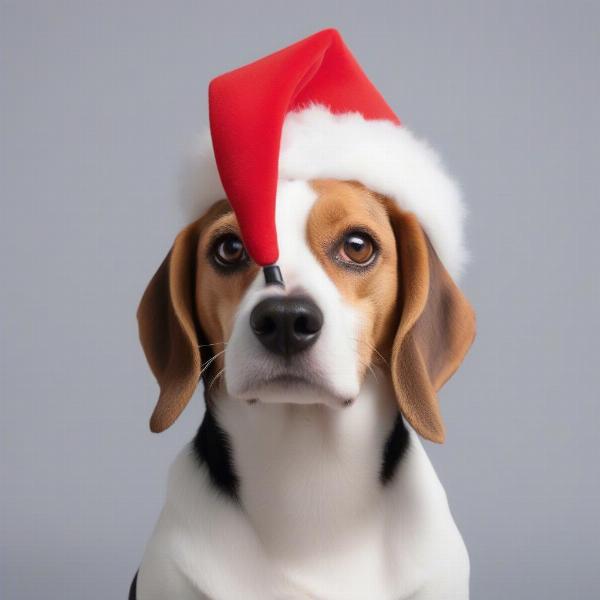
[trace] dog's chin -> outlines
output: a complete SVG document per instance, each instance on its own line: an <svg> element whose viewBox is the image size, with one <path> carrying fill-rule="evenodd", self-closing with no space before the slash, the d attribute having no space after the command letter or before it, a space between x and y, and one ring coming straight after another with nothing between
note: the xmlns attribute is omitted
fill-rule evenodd
<svg viewBox="0 0 600 600"><path fill-rule="evenodd" d="M296 375L280 375L260 382L256 382L248 389L237 395L238 398L251 402L257 402L268 404L323 405L334 408L343 408L349 406L353 403L354 397L342 396L328 385L312 381Z"/></svg>

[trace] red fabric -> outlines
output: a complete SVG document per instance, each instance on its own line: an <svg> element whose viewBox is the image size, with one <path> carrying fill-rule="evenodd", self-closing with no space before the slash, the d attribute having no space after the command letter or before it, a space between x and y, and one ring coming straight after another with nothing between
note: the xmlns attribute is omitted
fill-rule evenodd
<svg viewBox="0 0 600 600"><path fill-rule="evenodd" d="M278 162L282 126L287 113L312 103L319 103L328 107L333 113L358 112L368 119L385 119L399 123L396 116L362 70L336 30L328 29L317 33L290 46L250 64L215 78L209 85L209 107L211 132L216 161L224 188L236 214L248 253L260 266L275 263L278 257L277 236L275 225L275 202L278 174Z"/></svg>

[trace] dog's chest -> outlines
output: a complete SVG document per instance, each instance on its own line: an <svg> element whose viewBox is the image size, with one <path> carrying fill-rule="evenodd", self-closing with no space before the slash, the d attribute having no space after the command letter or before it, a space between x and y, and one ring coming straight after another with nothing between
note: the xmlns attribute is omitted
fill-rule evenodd
<svg viewBox="0 0 600 600"><path fill-rule="evenodd" d="M171 468L167 501L145 555L138 582L144 591L160 590L151 598L168 597L161 592L171 577L190 593L177 592L181 598L244 598L256 600L410 600L465 599L469 560L448 509L445 494L418 439L411 431L408 445L392 479L382 483L382 451L397 413L394 403L371 395L366 388L349 411L322 413L324 407L252 406L219 398L217 419L231 442L233 468L239 483L236 502L219 491L205 460L200 468L191 446L182 452Z"/></svg>
<svg viewBox="0 0 600 600"><path fill-rule="evenodd" d="M412 533L402 530L406 522L414 522L414 518L403 520L394 479L383 485L381 477L384 448L395 420L396 408L392 401L375 397L367 388L348 411L333 411L321 406L244 406L224 402L219 411L219 419L231 437L234 465L240 481L239 499L244 512L258 536L275 568L298 597L337 599L401 597L420 586L421 572L412 556L403 554L401 539Z"/></svg>

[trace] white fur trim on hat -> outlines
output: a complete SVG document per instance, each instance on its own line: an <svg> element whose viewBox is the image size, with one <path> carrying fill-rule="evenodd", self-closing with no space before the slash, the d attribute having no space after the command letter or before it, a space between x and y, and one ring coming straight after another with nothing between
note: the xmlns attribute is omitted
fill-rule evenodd
<svg viewBox="0 0 600 600"><path fill-rule="evenodd" d="M455 278L459 276L467 259L463 236L463 225L466 212L457 185L447 173L435 151L425 142L416 138L405 126L399 126L385 120L367 120L358 113L335 115L322 106L314 105L306 109L288 114L285 120L282 135L279 166L279 178L308 180L322 178L359 181L373 191L394 199L400 207L416 215L449 273ZM193 161L188 166L184 194L188 217L196 218L213 203L225 195L217 170L209 133L201 141Z"/></svg>

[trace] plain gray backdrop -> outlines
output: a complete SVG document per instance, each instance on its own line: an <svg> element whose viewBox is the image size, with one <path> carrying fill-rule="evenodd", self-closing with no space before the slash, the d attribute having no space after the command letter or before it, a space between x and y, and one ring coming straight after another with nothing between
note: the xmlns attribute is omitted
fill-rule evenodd
<svg viewBox="0 0 600 600"><path fill-rule="evenodd" d="M176 425L158 437L146 425L158 391L137 341L135 311L142 292L183 223L177 203L179 166L191 139L207 122L206 89L210 78L330 25L339 28L365 69L407 125L433 142L463 186L470 212L468 237L473 259L461 285L478 312L478 339L460 371L441 394L449 440L443 447L426 444L469 549L472 563L472 597L480 600L597 598L600 584L598 440L599 416L599 117L600 8L597 2L142 2L0 2L1 120L1 431L0 596L4 599L123 599L162 504L168 465L199 424L203 409L199 394Z"/></svg>

